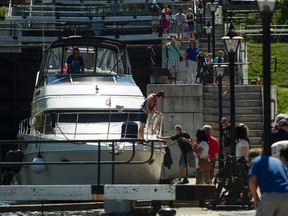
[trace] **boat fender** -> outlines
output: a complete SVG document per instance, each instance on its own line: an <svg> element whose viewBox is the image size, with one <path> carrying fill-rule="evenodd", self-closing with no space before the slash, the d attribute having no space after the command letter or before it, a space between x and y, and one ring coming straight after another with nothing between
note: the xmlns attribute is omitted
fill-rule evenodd
<svg viewBox="0 0 288 216"><path fill-rule="evenodd" d="M10 150L6 153L5 162L13 162L14 154L14 150L12 149ZM5 165L4 168L5 171L8 172L13 171L13 166L11 165Z"/></svg>
<svg viewBox="0 0 288 216"><path fill-rule="evenodd" d="M32 170L37 173L39 173L43 172L46 168L46 164L35 164L31 165ZM32 163L44 163L45 161L41 155L40 153L33 159Z"/></svg>
<svg viewBox="0 0 288 216"><path fill-rule="evenodd" d="M13 171L9 171L9 172L6 171L3 176L2 180L1 185L11 185L13 177L14 177L14 175Z"/></svg>
<svg viewBox="0 0 288 216"><path fill-rule="evenodd" d="M172 157L171 154L169 147L165 147L165 148L164 163L163 161L164 166L168 168L169 169L171 169L171 167L173 163Z"/></svg>
<svg viewBox="0 0 288 216"><path fill-rule="evenodd" d="M23 162L24 155L22 151L19 149L18 149L14 151L14 155L13 162ZM14 165L13 168L14 173L17 173L21 171L22 167L22 165Z"/></svg>

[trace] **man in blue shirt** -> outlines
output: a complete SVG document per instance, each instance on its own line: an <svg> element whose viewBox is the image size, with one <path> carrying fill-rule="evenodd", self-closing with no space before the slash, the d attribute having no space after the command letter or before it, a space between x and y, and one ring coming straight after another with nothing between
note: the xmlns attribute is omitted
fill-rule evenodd
<svg viewBox="0 0 288 216"><path fill-rule="evenodd" d="M68 57L67 60L67 70L68 74L83 73L84 73L84 61L80 54L79 48L74 48L73 50L73 54Z"/></svg>
<svg viewBox="0 0 288 216"><path fill-rule="evenodd" d="M270 156L265 155L261 155L254 158L251 163L249 171L249 188L254 199L254 204L257 209L256 216L260 215L263 216L273 216L271 215L283 216L287 215L288 211L288 207L287 203L288 197L288 175L285 168L284 164L278 159ZM261 192L261 202L256 190L258 185Z"/></svg>

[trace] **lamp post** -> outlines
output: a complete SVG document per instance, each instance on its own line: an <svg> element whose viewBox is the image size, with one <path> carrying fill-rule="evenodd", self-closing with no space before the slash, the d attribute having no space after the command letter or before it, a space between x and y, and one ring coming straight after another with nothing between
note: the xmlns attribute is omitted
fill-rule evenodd
<svg viewBox="0 0 288 216"><path fill-rule="evenodd" d="M219 171L224 165L223 161L223 157L222 150L223 150L222 145L222 135L223 137L222 131L222 127L221 120L223 116L222 111L222 79L224 72L224 71L228 65L221 65L222 61L222 59L220 58L218 58L218 64L216 64L214 63L213 67L216 71L218 78L218 99L219 117L218 121L219 127L218 125L219 135L219 144L220 148L219 155Z"/></svg>
<svg viewBox="0 0 288 216"><path fill-rule="evenodd" d="M218 3L216 2L210 3L212 2L206 4L208 5L208 6L212 16L212 51L213 59L215 59L215 13L217 9Z"/></svg>
<svg viewBox="0 0 288 216"><path fill-rule="evenodd" d="M235 155L235 81L234 62L238 47L240 43L240 42L243 38L238 36L235 32L234 26L232 22L231 22L228 33L223 37L222 38L224 41L226 50L229 55L229 60L230 80L230 112L231 132L231 153L234 157Z"/></svg>
<svg viewBox="0 0 288 216"><path fill-rule="evenodd" d="M271 65L270 58L271 53L270 40L270 24L272 16L274 12L277 0L257 0L258 8L262 17L263 40L263 57L262 55L263 60L262 65L263 63L263 83L264 105L264 129L263 133L264 143L264 153L267 155L271 155L271 118L271 95L270 88L271 84L270 63Z"/></svg>
<svg viewBox="0 0 288 216"><path fill-rule="evenodd" d="M209 21L208 21L206 26L204 28L208 38L208 52L209 54L211 50L210 49L210 37L212 29L212 26L211 26Z"/></svg>

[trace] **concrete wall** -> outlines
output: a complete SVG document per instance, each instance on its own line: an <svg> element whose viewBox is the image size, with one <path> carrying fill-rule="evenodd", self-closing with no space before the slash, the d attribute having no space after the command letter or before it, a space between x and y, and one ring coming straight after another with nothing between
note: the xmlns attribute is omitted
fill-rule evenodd
<svg viewBox="0 0 288 216"><path fill-rule="evenodd" d="M174 127L177 123L181 125L183 130L189 133L194 140L197 129L202 128L203 124L203 89L202 85L195 85L179 84L175 85L167 84L151 84L147 86L147 93L155 92L162 89L165 93L165 97L163 101L159 101L157 105L156 110L163 112L163 136L169 136L175 134ZM173 164L170 170L166 168L163 172L165 178L170 177L175 177L180 176L178 165L178 161L180 157L180 151L176 141L176 143L170 141L166 143L170 146L170 149L173 160ZM188 174L191 175L194 170Z"/></svg>

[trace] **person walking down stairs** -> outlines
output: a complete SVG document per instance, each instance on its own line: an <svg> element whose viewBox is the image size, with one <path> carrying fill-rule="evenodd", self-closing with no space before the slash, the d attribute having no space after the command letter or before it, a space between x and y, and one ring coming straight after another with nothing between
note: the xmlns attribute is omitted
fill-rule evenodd
<svg viewBox="0 0 288 216"><path fill-rule="evenodd" d="M189 41L189 45L185 52L186 67L188 68L187 79L188 84L196 84L197 70L198 56L199 52L197 47L196 49L196 44L195 40L190 39L192 40Z"/></svg>
<svg viewBox="0 0 288 216"><path fill-rule="evenodd" d="M178 74L180 70L180 61L179 59L181 54L180 53L180 47L182 46L181 42L177 41L176 37L175 35L171 35L168 40L163 45L167 50L168 68L170 72L170 77L171 83L174 83L174 85L177 81Z"/></svg>

